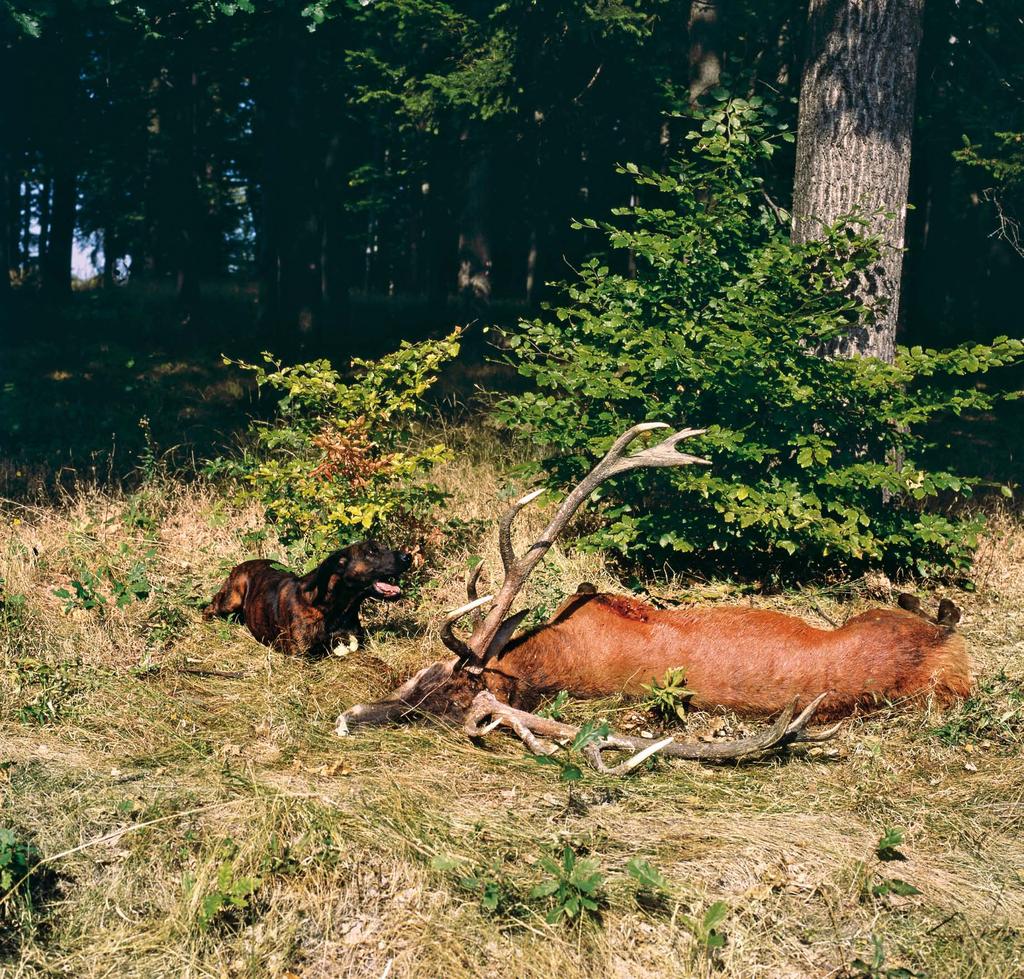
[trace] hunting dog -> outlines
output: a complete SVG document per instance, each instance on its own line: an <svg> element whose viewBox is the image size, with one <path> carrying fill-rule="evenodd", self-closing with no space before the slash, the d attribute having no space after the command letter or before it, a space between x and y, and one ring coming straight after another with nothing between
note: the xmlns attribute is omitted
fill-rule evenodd
<svg viewBox="0 0 1024 979"><path fill-rule="evenodd" d="M353 651L364 636L358 613L362 603L367 597L392 602L402 594L396 580L412 565L412 555L405 551L390 550L373 541L364 541L333 552L316 568L304 575L298 576L281 569L270 560L250 560L237 565L203 612L204 619L237 616L258 641L286 653L310 656L328 655L341 646Z"/></svg>

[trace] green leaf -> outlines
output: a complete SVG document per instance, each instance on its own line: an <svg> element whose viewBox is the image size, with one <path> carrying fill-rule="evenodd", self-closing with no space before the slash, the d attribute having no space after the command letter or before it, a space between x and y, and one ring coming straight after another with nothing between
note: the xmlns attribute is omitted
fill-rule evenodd
<svg viewBox="0 0 1024 979"><path fill-rule="evenodd" d="M883 861L889 861L906 860L905 856L896 848L902 843L904 838L903 831L897 828L888 828L878 841L876 848L876 856Z"/></svg>
<svg viewBox="0 0 1024 979"><path fill-rule="evenodd" d="M556 880L543 881L532 888L530 892L530 897L534 899L546 897L551 895L557 892L560 886L560 882Z"/></svg>
<svg viewBox="0 0 1024 979"><path fill-rule="evenodd" d="M633 858L626 865L627 873L636 880L644 887L654 891L667 892L669 888L668 882L660 872L648 862L638 858Z"/></svg>
<svg viewBox="0 0 1024 979"><path fill-rule="evenodd" d="M709 906L703 917L703 922L704 928L710 931L724 921L728 914L729 909L727 904L722 901L718 901Z"/></svg>

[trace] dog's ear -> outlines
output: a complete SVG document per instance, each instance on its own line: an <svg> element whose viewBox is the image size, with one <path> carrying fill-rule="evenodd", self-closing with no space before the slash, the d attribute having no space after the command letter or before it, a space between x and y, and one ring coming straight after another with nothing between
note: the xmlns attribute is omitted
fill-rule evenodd
<svg viewBox="0 0 1024 979"><path fill-rule="evenodd" d="M325 600L329 594L331 576L344 572L350 558L345 550L339 550L331 553L311 574L310 579L304 588L311 601L316 602Z"/></svg>

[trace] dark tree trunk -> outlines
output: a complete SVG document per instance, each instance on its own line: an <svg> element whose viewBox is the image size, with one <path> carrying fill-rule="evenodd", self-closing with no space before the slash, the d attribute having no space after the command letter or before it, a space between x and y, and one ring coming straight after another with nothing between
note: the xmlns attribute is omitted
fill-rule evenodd
<svg viewBox="0 0 1024 979"><path fill-rule="evenodd" d="M894 356L902 264L918 48L921 40L923 0L810 0L808 46L801 88L793 214L793 241L802 242L817 236L821 227L859 208L871 221L871 231L880 237L883 252L877 268L858 283L858 296L874 310L873 321L854 330L827 352L842 356L869 355L891 362Z"/></svg>
<svg viewBox="0 0 1024 979"><path fill-rule="evenodd" d="M11 161L6 171L6 192L4 204L6 218L4 247L7 258L7 268L16 273L23 269L21 250L21 236L20 232L22 200L21 193L21 173Z"/></svg>
<svg viewBox="0 0 1024 979"><path fill-rule="evenodd" d="M197 139L199 84L198 73L189 67L180 73L176 93L180 101L176 115L178 130L174 141L176 150L172 183L177 185L178 210L176 216L177 229L174 238L174 254L176 294L183 323L190 322L196 313L200 300L199 264L201 241L202 212L199 191L199 164L197 158Z"/></svg>
<svg viewBox="0 0 1024 979"><path fill-rule="evenodd" d="M53 187L53 182L51 178L47 177L40 186L39 197L39 232L37 242L37 248L40 265L45 266L49 249L51 225L51 206Z"/></svg>
<svg viewBox="0 0 1024 979"><path fill-rule="evenodd" d="M10 185L11 177L10 168L7 160L3 158L0 162L0 301L11 292L11 272L13 265L13 256L11 252L11 233Z"/></svg>
<svg viewBox="0 0 1024 979"><path fill-rule="evenodd" d="M305 93L302 86L310 67L307 62L281 41L275 44L267 75L257 97L256 135L261 147L264 166L259 195L258 261L262 318L281 332L280 342L284 347L299 346L320 326L324 283L322 270L323 240L317 194L323 170L318 148L309 144ZM305 36L286 33L297 44L305 44Z"/></svg>
<svg viewBox="0 0 1024 979"><path fill-rule="evenodd" d="M32 198L31 169L27 160L23 174L20 215L20 242L19 251L22 261L22 267L25 273L29 272L32 267L31 253L32 235L31 231L32 223ZM36 264L36 272L41 274L42 270Z"/></svg>
<svg viewBox="0 0 1024 979"><path fill-rule="evenodd" d="M688 24L689 50L689 99L691 107L697 105L703 95L719 84L722 65L722 30L719 17L722 0L691 0Z"/></svg>
<svg viewBox="0 0 1024 979"><path fill-rule="evenodd" d="M343 325L347 322L349 310L348 273L346 262L348 255L344 202L342 190L345 180L345 169L342 148L344 141L342 132L335 132L329 140L324 161L322 180L320 228L320 249L321 303L332 324Z"/></svg>
<svg viewBox="0 0 1024 979"><path fill-rule="evenodd" d="M162 157L163 129L163 84L158 76L151 80L148 87L149 103L146 108L146 141L143 232L133 260L136 271L147 276L156 276L160 266L158 243L163 223L161 212L163 161Z"/></svg>
<svg viewBox="0 0 1024 979"><path fill-rule="evenodd" d="M101 284L104 289L111 289L115 283L115 265L119 257L119 245L110 230L103 230L103 266Z"/></svg>
<svg viewBox="0 0 1024 979"><path fill-rule="evenodd" d="M68 161L60 161L55 171L51 222L48 247L45 259L41 264L44 291L53 298L67 295L71 289L71 269L76 212L77 178Z"/></svg>
<svg viewBox="0 0 1024 979"><path fill-rule="evenodd" d="M536 280L538 263L538 236L536 224L532 223L529 233L526 264L525 295L526 303L533 305L537 284Z"/></svg>
<svg viewBox="0 0 1024 979"><path fill-rule="evenodd" d="M484 306L490 302L492 288L491 277L492 262L489 229L489 201L490 163L487 150L472 145L468 135L463 135L463 148L468 157L463 195L463 205L460 213L458 243L458 291L460 296L474 305Z"/></svg>
<svg viewBox="0 0 1024 979"><path fill-rule="evenodd" d="M442 163L432 158L428 172L428 178L423 201L424 223L424 236L423 275L428 303L435 307L445 306L451 287L451 269L455 261L456 241L451 214L444 201L450 198L449 188L445 179L447 172Z"/></svg>

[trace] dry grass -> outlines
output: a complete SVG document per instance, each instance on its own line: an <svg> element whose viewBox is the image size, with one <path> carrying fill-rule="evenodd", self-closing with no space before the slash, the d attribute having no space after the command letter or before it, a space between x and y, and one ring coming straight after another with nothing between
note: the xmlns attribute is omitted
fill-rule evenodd
<svg viewBox="0 0 1024 979"><path fill-rule="evenodd" d="M854 959L871 960L874 938L885 948L884 970L901 966L932 977L1024 975L1024 770L1021 686L1024 671L1024 531L1008 516L996 519L980 556L977 594L956 594L982 682L978 697L945 717L888 712L852 724L833 746L740 765L674 764L618 781L591 774L571 789L497 735L478 748L451 731L424 725L334 740L331 722L342 707L374 696L437 653L437 614L461 601L465 550L479 545L492 569L498 565L491 525L425 573L415 601L380 609L366 648L346 658L308 664L269 653L235 625L202 623L197 612L228 565L257 552L302 561L265 538L259 509L234 507L203 486L165 483L129 497L82 491L56 507L5 510L0 535L5 604L0 612L0 820L47 855L58 878L37 888L34 916L0 917L0 974L14 976L576 976L713 975L770 977L858 975ZM538 859L567 845L597 860L604 877L599 920L548 926L543 901L527 896L544 874ZM124 606L66 612L53 590L100 566L123 578L142 557L150 596ZM491 521L503 486L487 446L445 472L463 517ZM555 552L531 586L533 600L548 608L583 579L619 588L597 557ZM841 619L871 600L862 582L844 589L771 599L806 616ZM724 949L707 950L689 923L716 900L728 904ZM248 877L257 880L248 907L204 917L204 900ZM664 895L643 894L625 866L637 856L656 866L670 884ZM903 861L881 863L874 846L889 826L904 829ZM463 880L472 874L490 881L505 903L495 914ZM872 886L891 877L913 884L919 895L873 897ZM620 709L607 703L572 705L579 718ZM660 597L686 597L680 584L660 584Z"/></svg>

